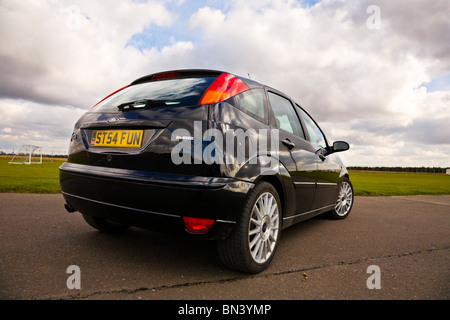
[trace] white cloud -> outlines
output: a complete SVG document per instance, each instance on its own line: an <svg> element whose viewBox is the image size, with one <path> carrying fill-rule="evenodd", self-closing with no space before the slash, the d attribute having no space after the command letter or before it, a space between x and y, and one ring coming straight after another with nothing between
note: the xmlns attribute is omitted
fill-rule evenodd
<svg viewBox="0 0 450 320"><path fill-rule="evenodd" d="M218 9L202 8L191 18L191 26L203 34L203 42L197 54L210 64L224 65L245 76L248 72L255 79L281 89L295 98L307 107L311 108L324 120L345 118L349 111L358 116L374 116L389 113L410 112L414 109L414 89L431 78L427 72L427 63L403 47L403 51L392 50L392 41L396 48L398 35L387 27L377 30L369 30L366 25L368 1L359 1L360 5L352 7L348 2L325 1L312 8L305 8L291 1L272 1L263 9L257 10L243 1L238 1L226 14ZM388 1L382 6L382 13L389 17ZM367 3L366 7L360 3ZM413 103L407 103L412 99Z"/></svg>
<svg viewBox="0 0 450 320"><path fill-rule="evenodd" d="M138 77L157 71L181 68L205 68L220 69L245 76L249 73L253 79L274 87L293 97L321 124L330 138L350 141L352 150L342 156L352 164L399 165L423 161L423 165L439 163L443 166L450 166L449 160L439 157L439 149L448 151L448 117L443 117L448 111L450 91L427 92L423 84L450 74L450 22L446 14L450 11L450 1L377 1L380 11L380 29L367 28L367 8L374 3L370 0L356 1L323 0L313 6L295 0L237 0L220 2L213 0L205 1L188 17L177 10L187 9L185 1L126 1L114 0L107 3L83 0L73 1L26 1L2 0L0 7L0 109L15 125L5 120L0 127L11 128L12 132L0 131L0 146L17 134L21 123L22 133L32 137L39 116L33 114L33 110L48 111L56 124L58 115L88 109L100 99ZM141 38L152 42L151 33L162 29L164 34L173 32L163 46L149 44L140 49L129 42L133 35L149 32L149 36ZM12 107L19 113L36 117L32 127L23 126L24 120L13 114ZM71 128L76 121L63 116L63 128ZM183 25L189 26L189 31L174 33ZM196 35L187 39L182 36L189 33ZM13 99L29 101L23 105ZM188 20L180 23L181 16Z"/></svg>
<svg viewBox="0 0 450 320"><path fill-rule="evenodd" d="M352 164L393 165L397 163L433 164L450 165L449 160L442 158L429 158L429 150L449 150L448 119L445 112L449 107L449 92L429 93L420 85L445 72L450 72L450 41L443 42L441 37L450 38L450 22L441 12L450 10L450 3L442 1L430 6L428 2L419 3L378 1L381 14L381 28L373 30L367 28L366 21L369 16L366 11L371 1L323 1L312 8L305 8L292 1L270 2L264 9L258 10L238 0L239 5L233 6L226 12L210 8L202 8L191 19L191 26L203 34L202 52L197 53L207 60L209 56L245 76L249 72L253 78L285 92L298 101L321 123L328 134L337 139L346 139L354 146L346 158L353 158ZM428 21L425 27L411 21ZM418 32L409 32L410 27Z"/></svg>
<svg viewBox="0 0 450 320"><path fill-rule="evenodd" d="M123 84L147 73L150 62L133 47L124 47L132 35L141 31L148 25L169 26L172 22L171 15L160 2L151 1L146 3L114 0L107 3L83 0L73 1L24 1L6 0L1 2L0 17L1 24L0 37L5 45L0 46L0 71L3 76L0 81L0 96L20 98L54 104L68 104L87 107L92 106L101 96Z"/></svg>
<svg viewBox="0 0 450 320"><path fill-rule="evenodd" d="M4 0L0 3L0 76L0 128L7 127L12 131L0 133L0 150L4 151L32 142L46 147L67 150L68 143L73 125L81 114L110 93L139 77L160 70L159 62L164 60L169 67L169 59L182 61L183 51L189 51L192 44L184 42L175 42L161 50L153 49L144 54L136 48L126 45L129 39L149 26L170 27L174 21L173 14L166 9L163 1L125 1L115 0L105 3L98 1L77 0L71 1L26 1ZM19 99L26 102L20 104Z"/></svg>
<svg viewBox="0 0 450 320"><path fill-rule="evenodd" d="M4 99L0 101L0 128L4 128L0 133L0 150L6 152L11 152L13 148L18 148L24 144L32 144L42 146L44 152L50 153L54 151L59 154L66 154L74 123L86 110L78 108L62 106L55 106L49 107L49 105L26 101L21 101L10 99Z"/></svg>

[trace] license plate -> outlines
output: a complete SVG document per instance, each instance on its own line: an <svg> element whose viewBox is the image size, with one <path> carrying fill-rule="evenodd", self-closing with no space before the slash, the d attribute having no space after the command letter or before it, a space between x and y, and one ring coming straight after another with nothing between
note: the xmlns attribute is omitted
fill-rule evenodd
<svg viewBox="0 0 450 320"><path fill-rule="evenodd" d="M99 130L94 132L91 141L91 146L100 147L111 147L134 148L140 148L142 143L143 137L143 130Z"/></svg>

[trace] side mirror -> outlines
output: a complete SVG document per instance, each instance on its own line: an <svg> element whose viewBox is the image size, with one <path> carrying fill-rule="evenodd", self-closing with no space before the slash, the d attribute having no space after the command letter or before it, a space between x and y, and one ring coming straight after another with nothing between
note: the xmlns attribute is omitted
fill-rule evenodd
<svg viewBox="0 0 450 320"><path fill-rule="evenodd" d="M340 152L344 151L349 150L350 147L348 143L343 141L337 141L333 143L332 152Z"/></svg>

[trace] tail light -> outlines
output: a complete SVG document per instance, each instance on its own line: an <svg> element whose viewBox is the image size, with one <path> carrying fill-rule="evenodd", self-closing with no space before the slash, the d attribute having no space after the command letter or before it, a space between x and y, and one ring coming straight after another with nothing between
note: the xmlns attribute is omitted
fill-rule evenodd
<svg viewBox="0 0 450 320"><path fill-rule="evenodd" d="M205 93L200 101L200 105L220 102L232 97L240 93L249 89L240 79L233 75L226 73L222 73L210 86Z"/></svg>
<svg viewBox="0 0 450 320"><path fill-rule="evenodd" d="M216 220L210 219L197 218L189 217L183 217L184 223L187 230L192 233L206 233L211 228L215 221Z"/></svg>

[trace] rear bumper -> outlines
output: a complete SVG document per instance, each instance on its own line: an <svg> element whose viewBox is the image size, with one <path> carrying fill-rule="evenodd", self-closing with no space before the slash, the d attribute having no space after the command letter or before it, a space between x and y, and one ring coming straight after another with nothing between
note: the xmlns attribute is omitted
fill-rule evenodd
<svg viewBox="0 0 450 320"><path fill-rule="evenodd" d="M75 210L85 214L104 218L155 231L191 234L185 229L182 216L199 218L214 219L215 223L207 233L194 235L199 237L213 239L223 239L233 230L248 191L252 188L254 184L230 178L217 178L190 176L100 167L70 163L66 162L60 168L60 182L63 195L68 204Z"/></svg>

